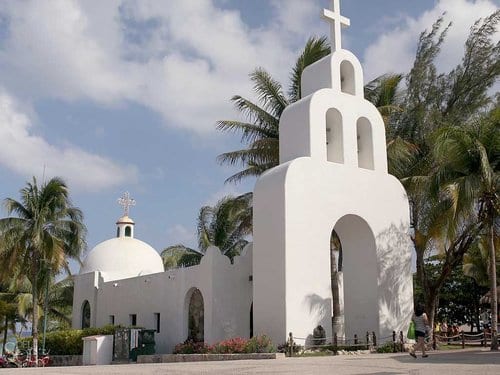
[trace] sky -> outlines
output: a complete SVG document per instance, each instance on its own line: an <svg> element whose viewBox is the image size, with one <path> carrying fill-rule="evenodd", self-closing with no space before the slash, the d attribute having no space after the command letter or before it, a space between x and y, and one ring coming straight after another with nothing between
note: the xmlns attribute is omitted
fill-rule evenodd
<svg viewBox="0 0 500 375"><path fill-rule="evenodd" d="M319 18L323 7L331 7L328 0L90 0L25 0L2 0L0 4L0 198L19 198L19 191L34 175L40 182L59 175L68 183L73 204L83 211L88 232L87 238L88 250L115 235L115 221L124 213L116 200L127 190L136 201L129 213L136 223L135 237L149 243L159 251L178 242L196 248L196 217L201 206L214 204L225 195L237 195L252 190L255 180L251 179L236 185L223 182L239 168L218 165L216 155L243 147L237 135L218 132L215 125L218 119L243 119L229 100L235 93L255 100L248 74L257 67L263 67L287 89L292 66L308 38L329 34L329 25ZM351 20L351 26L342 32L342 46L355 54L363 65L365 82L385 73L408 73L413 61L419 34L426 29L441 15L453 23L438 59L438 69L446 73L459 62L470 26L477 18L487 16L500 6L500 0L343 0L340 13Z"/></svg>

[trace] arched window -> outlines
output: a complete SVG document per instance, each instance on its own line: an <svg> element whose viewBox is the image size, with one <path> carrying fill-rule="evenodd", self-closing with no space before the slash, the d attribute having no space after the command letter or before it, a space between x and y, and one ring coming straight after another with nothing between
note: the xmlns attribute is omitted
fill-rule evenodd
<svg viewBox="0 0 500 375"><path fill-rule="evenodd" d="M117 229L116 237L119 237L120 235L120 229L118 226Z"/></svg>
<svg viewBox="0 0 500 375"><path fill-rule="evenodd" d="M341 91L352 95L356 95L355 88L355 77L354 68L350 61L345 60L340 63L340 71Z"/></svg>
<svg viewBox="0 0 500 375"><path fill-rule="evenodd" d="M360 117L357 122L357 136L358 158L358 167L368 169L374 170L374 166L373 143L372 126L369 120L364 117Z"/></svg>
<svg viewBox="0 0 500 375"><path fill-rule="evenodd" d="M87 328L89 328L91 324L91 310L89 302L85 300L82 305L81 326L82 329Z"/></svg>
<svg viewBox="0 0 500 375"><path fill-rule="evenodd" d="M343 139L342 116L338 110L334 108L330 108L326 113L326 136L327 158L328 161L339 163L343 163L344 161L343 152L344 154L343 145Z"/></svg>
<svg viewBox="0 0 500 375"><path fill-rule="evenodd" d="M127 237L131 237L131 228L130 226L126 226L125 229L125 236Z"/></svg>
<svg viewBox="0 0 500 375"><path fill-rule="evenodd" d="M199 289L194 289L192 293L189 301L188 316L188 340L191 340L195 342L204 342L204 304L203 297Z"/></svg>

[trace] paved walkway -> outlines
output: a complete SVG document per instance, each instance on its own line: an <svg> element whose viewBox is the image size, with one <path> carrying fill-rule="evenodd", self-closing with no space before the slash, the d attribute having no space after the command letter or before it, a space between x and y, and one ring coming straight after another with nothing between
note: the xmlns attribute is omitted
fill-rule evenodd
<svg viewBox="0 0 500 375"><path fill-rule="evenodd" d="M415 375L426 374L449 375L463 375L500 374L500 352L491 352L487 350L467 350L447 351L430 353L428 358L420 358L415 359L404 353L400 354L373 354L334 356L330 357L289 358L273 360L258 360L161 364L141 364L76 367L58 367L39 369L0 369L0 375L7 374L85 374L118 374L122 375L135 374L281 374L315 374L356 375L360 374L391 375L408 374Z"/></svg>

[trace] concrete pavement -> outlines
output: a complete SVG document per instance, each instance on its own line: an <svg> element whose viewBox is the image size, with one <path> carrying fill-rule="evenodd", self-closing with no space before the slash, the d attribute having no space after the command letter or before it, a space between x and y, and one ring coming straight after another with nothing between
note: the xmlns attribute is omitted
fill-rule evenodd
<svg viewBox="0 0 500 375"><path fill-rule="evenodd" d="M481 350L466 350L431 352L428 358L412 358L407 353L395 354L375 354L349 355L325 357L290 358L271 360L252 360L213 362L205 362L150 364L132 364L103 366L57 367L38 369L0 369L0 375L9 374L68 374L91 374L95 375L108 374L118 374L122 375L135 374L263 374L321 374L356 375L360 374L391 375L408 374L415 375L426 374L449 375L461 375L500 374L500 352L491 352L487 349Z"/></svg>

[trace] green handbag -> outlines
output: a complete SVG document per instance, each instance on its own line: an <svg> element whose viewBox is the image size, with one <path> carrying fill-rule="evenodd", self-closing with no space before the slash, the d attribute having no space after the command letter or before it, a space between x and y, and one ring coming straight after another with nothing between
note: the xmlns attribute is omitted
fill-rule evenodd
<svg viewBox="0 0 500 375"><path fill-rule="evenodd" d="M413 321L411 321L407 334L407 338L410 339L414 340L415 338L415 325Z"/></svg>

